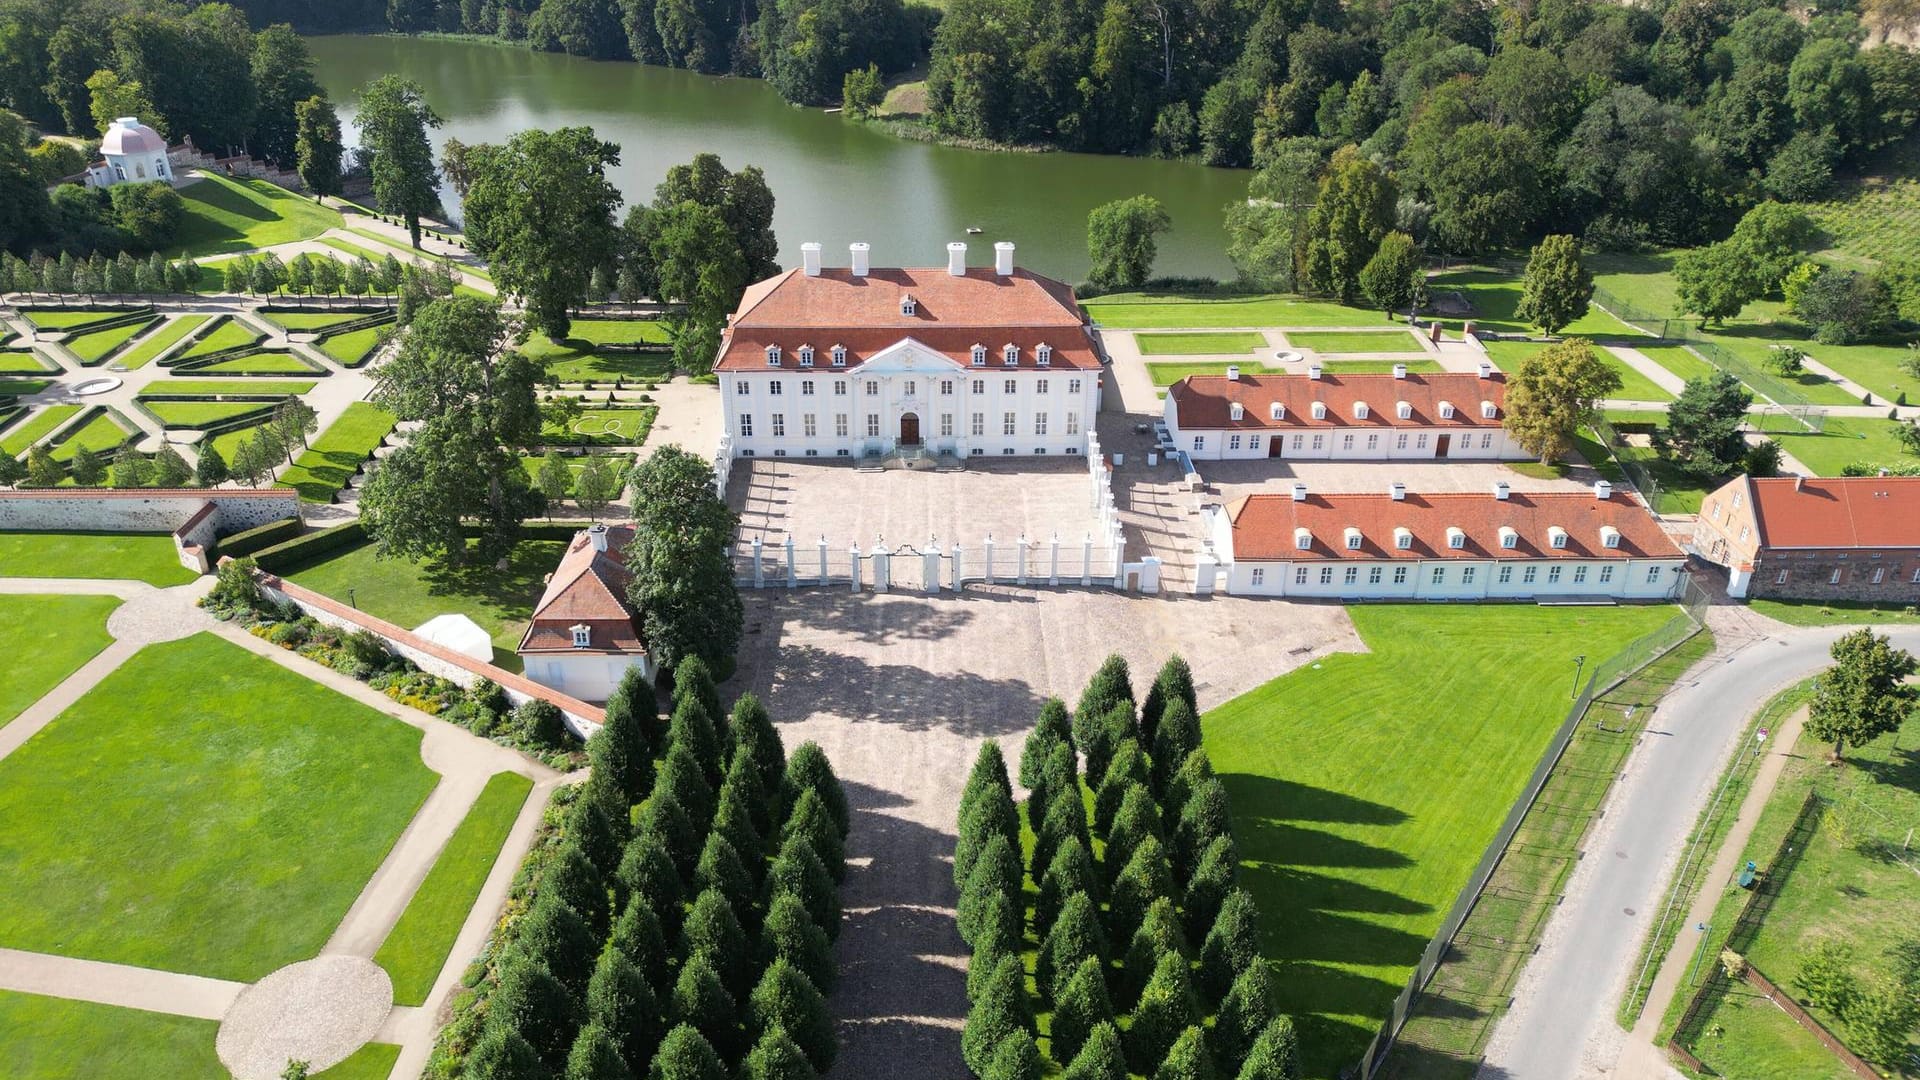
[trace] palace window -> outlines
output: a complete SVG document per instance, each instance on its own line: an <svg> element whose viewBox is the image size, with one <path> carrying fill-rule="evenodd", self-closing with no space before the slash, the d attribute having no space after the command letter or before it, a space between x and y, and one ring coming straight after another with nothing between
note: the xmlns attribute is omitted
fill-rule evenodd
<svg viewBox="0 0 1920 1080"><path fill-rule="evenodd" d="M744 438L749 438L753 436L753 422L751 414L741 414L738 419L738 436Z"/></svg>
<svg viewBox="0 0 1920 1080"><path fill-rule="evenodd" d="M1427 448L1429 438L1428 434L1423 433L1416 436L1416 449L1423 449Z"/></svg>
<svg viewBox="0 0 1920 1080"><path fill-rule="evenodd" d="M1008 436L1014 436L1017 432L1017 413L1012 411L1008 411L1003 414L1003 435Z"/></svg>
<svg viewBox="0 0 1920 1080"><path fill-rule="evenodd" d="M1319 575L1319 584L1323 586L1331 585L1333 572L1332 567L1321 567Z"/></svg>
<svg viewBox="0 0 1920 1080"><path fill-rule="evenodd" d="M842 379L834 381L834 392L835 396L846 396L848 392L848 384L846 380Z"/></svg>
<svg viewBox="0 0 1920 1080"><path fill-rule="evenodd" d="M1399 433L1396 438L1396 449L1404 450L1408 448L1409 436L1405 433Z"/></svg>
<svg viewBox="0 0 1920 1080"><path fill-rule="evenodd" d="M833 366L838 367L845 367L847 360L847 351L844 346L836 345L831 348L831 361Z"/></svg>
<svg viewBox="0 0 1920 1080"><path fill-rule="evenodd" d="M1018 388L1017 380L1011 379L1004 380L1003 390L1005 394L1010 395L1017 394Z"/></svg>
<svg viewBox="0 0 1920 1080"><path fill-rule="evenodd" d="M1588 570L1587 566L1582 565L1575 567L1573 579L1573 584L1584 584L1587 578Z"/></svg>
<svg viewBox="0 0 1920 1080"><path fill-rule="evenodd" d="M849 433L849 419L848 414L838 412L835 416L835 436L841 438L846 438Z"/></svg>
<svg viewBox="0 0 1920 1080"><path fill-rule="evenodd" d="M986 350L984 346L975 343L970 352L971 361L974 366L984 366L986 362Z"/></svg>
<svg viewBox="0 0 1920 1080"><path fill-rule="evenodd" d="M1255 434L1248 437L1248 445L1250 449L1258 451L1262 444L1262 436Z"/></svg>
<svg viewBox="0 0 1920 1080"><path fill-rule="evenodd" d="M1295 573L1294 584L1298 586L1303 586L1307 584L1309 570L1305 567L1297 567Z"/></svg>
<svg viewBox="0 0 1920 1080"><path fill-rule="evenodd" d="M1430 577L1430 582L1435 585L1439 585L1444 584L1445 576L1445 567L1436 566L1432 570Z"/></svg>
<svg viewBox="0 0 1920 1080"><path fill-rule="evenodd" d="M1292 449L1297 451L1302 449L1304 442L1304 436L1296 434L1292 440Z"/></svg>
<svg viewBox="0 0 1920 1080"><path fill-rule="evenodd" d="M983 379L974 379L972 382L972 394L985 394L984 388L985 384Z"/></svg>
<svg viewBox="0 0 1920 1080"><path fill-rule="evenodd" d="M782 351L780 346L776 345L768 345L765 350L766 359L769 366L779 366L781 362L781 357Z"/></svg>
<svg viewBox="0 0 1920 1080"><path fill-rule="evenodd" d="M880 435L880 415L871 413L867 415L867 436L870 438L878 438Z"/></svg>
<svg viewBox="0 0 1920 1080"><path fill-rule="evenodd" d="M1035 351L1036 357L1036 363L1040 366L1046 366L1050 364L1052 350L1050 345L1042 343L1037 346Z"/></svg>
<svg viewBox="0 0 1920 1080"><path fill-rule="evenodd" d="M1081 379L1070 379L1068 383L1068 393L1078 395L1081 391Z"/></svg>
<svg viewBox="0 0 1920 1080"><path fill-rule="evenodd" d="M944 413L940 415L940 435L943 437L952 437L954 432L953 414L949 413Z"/></svg>
<svg viewBox="0 0 1920 1080"><path fill-rule="evenodd" d="M1323 449L1324 445L1324 435L1315 433L1312 437L1312 449L1316 451Z"/></svg>
<svg viewBox="0 0 1920 1080"><path fill-rule="evenodd" d="M1243 437L1238 434L1231 434L1228 440L1228 449L1236 451L1242 449Z"/></svg>
<svg viewBox="0 0 1920 1080"><path fill-rule="evenodd" d="M797 351L799 365L803 367L812 367L814 363L814 349L809 345L803 345Z"/></svg>
<svg viewBox="0 0 1920 1080"><path fill-rule="evenodd" d="M1604 584L1610 584L1612 580L1615 567L1610 565L1602 567L1599 576L1599 583Z"/></svg>
<svg viewBox="0 0 1920 1080"><path fill-rule="evenodd" d="M783 438L785 434L784 414L780 413L775 413L771 415L771 433L774 438Z"/></svg>
<svg viewBox="0 0 1920 1080"><path fill-rule="evenodd" d="M954 384L952 380L941 380L940 385L940 392L942 396L951 396L954 392Z"/></svg>
<svg viewBox="0 0 1920 1080"><path fill-rule="evenodd" d="M1522 582L1529 585L1533 584L1536 580L1538 567L1529 565L1523 569Z"/></svg>
<svg viewBox="0 0 1920 1080"><path fill-rule="evenodd" d="M1396 566L1394 570L1393 584L1398 585L1405 585L1408 580L1408 568L1404 566Z"/></svg>
<svg viewBox="0 0 1920 1080"><path fill-rule="evenodd" d="M1368 585L1378 585L1382 583L1383 568L1378 566L1374 566L1369 569L1368 580Z"/></svg>
<svg viewBox="0 0 1920 1080"><path fill-rule="evenodd" d="M1018 347L1010 343L1003 347L1003 363L1008 366L1013 366L1017 364L1019 355Z"/></svg>
<svg viewBox="0 0 1920 1080"><path fill-rule="evenodd" d="M736 394L739 396L747 396L750 392L750 383L745 380L737 380L736 385Z"/></svg>
<svg viewBox="0 0 1920 1080"><path fill-rule="evenodd" d="M587 648L590 644L590 628L585 625L576 625L571 628L573 648Z"/></svg>
<svg viewBox="0 0 1920 1080"><path fill-rule="evenodd" d="M915 396L917 392L917 384L915 380L906 380L903 385L903 390L904 396L910 398Z"/></svg>
<svg viewBox="0 0 1920 1080"><path fill-rule="evenodd" d="M975 437L982 437L984 434L984 414L977 412L972 414L971 419L970 434Z"/></svg>
<svg viewBox="0 0 1920 1080"><path fill-rule="evenodd" d="M1660 566L1650 567L1646 579L1648 583L1652 583L1657 582L1660 574Z"/></svg>
<svg viewBox="0 0 1920 1080"><path fill-rule="evenodd" d="M1264 585L1264 578L1265 570L1261 567L1256 567L1252 569L1250 577L1250 584L1255 587L1259 587Z"/></svg>
<svg viewBox="0 0 1920 1080"><path fill-rule="evenodd" d="M868 396L877 396L880 391L880 385L878 381L871 380L864 383L865 393Z"/></svg>
<svg viewBox="0 0 1920 1080"><path fill-rule="evenodd" d="M1043 412L1035 414L1034 419L1034 436L1046 436L1048 425L1048 414Z"/></svg>
<svg viewBox="0 0 1920 1080"><path fill-rule="evenodd" d="M1066 424L1065 433L1070 436L1079 434L1079 417L1077 412L1069 411L1066 415Z"/></svg>
<svg viewBox="0 0 1920 1080"><path fill-rule="evenodd" d="M1205 445L1205 437L1197 434L1193 439L1193 444L1192 449L1195 451L1200 451L1204 449Z"/></svg>
<svg viewBox="0 0 1920 1080"><path fill-rule="evenodd" d="M779 396L783 393L783 384L781 380L775 379L768 382L768 387L770 395Z"/></svg>
<svg viewBox="0 0 1920 1080"><path fill-rule="evenodd" d="M1376 434L1369 434L1367 440L1367 449L1370 451L1377 450L1379 442L1379 436Z"/></svg>
<svg viewBox="0 0 1920 1080"><path fill-rule="evenodd" d="M901 315L911 317L917 315L917 302L915 298L910 295L902 296L900 303Z"/></svg>
<svg viewBox="0 0 1920 1080"><path fill-rule="evenodd" d="M815 385L813 380L802 380L800 384L802 396L813 396L815 392Z"/></svg>
<svg viewBox="0 0 1920 1080"><path fill-rule="evenodd" d="M1343 584L1351 586L1357 583L1358 579L1358 567L1353 566L1349 566L1345 568L1343 576Z"/></svg>
<svg viewBox="0 0 1920 1080"><path fill-rule="evenodd" d="M817 419L815 414L808 413L803 415L803 436L810 439L816 437L817 433Z"/></svg>
<svg viewBox="0 0 1920 1080"><path fill-rule="evenodd" d="M1038 394L1046 394L1049 390L1049 380L1043 378L1036 380L1035 392Z"/></svg>
<svg viewBox="0 0 1920 1080"><path fill-rule="evenodd" d="M1472 585L1475 580L1478 568L1469 566L1462 569L1462 585Z"/></svg>
<svg viewBox="0 0 1920 1080"><path fill-rule="evenodd" d="M1500 566L1497 575L1497 583L1503 585L1511 584L1513 566Z"/></svg>
<svg viewBox="0 0 1920 1080"><path fill-rule="evenodd" d="M1559 583L1562 575L1563 567L1556 565L1549 568L1547 581L1549 585L1554 585Z"/></svg>

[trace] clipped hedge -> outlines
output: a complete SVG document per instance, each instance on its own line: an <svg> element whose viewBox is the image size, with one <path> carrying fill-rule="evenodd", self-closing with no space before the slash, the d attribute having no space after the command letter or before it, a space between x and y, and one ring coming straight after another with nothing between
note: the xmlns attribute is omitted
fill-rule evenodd
<svg viewBox="0 0 1920 1080"><path fill-rule="evenodd" d="M366 530L362 523L359 520L301 535L295 538L260 549L253 554L260 568L276 575L311 559L358 543L366 539Z"/></svg>
<svg viewBox="0 0 1920 1080"><path fill-rule="evenodd" d="M22 315L31 321L33 314L46 311L98 312L109 317L98 321L57 328L57 331L72 336L117 328L154 318L157 312L151 304L131 309L79 307L68 306L56 307L36 307L22 310ZM56 332L56 328L46 328L48 332Z"/></svg>
<svg viewBox="0 0 1920 1080"><path fill-rule="evenodd" d="M217 555L239 557L253 554L266 548L292 540L302 534L305 525L298 516L290 516L260 526L234 533L219 540L217 544Z"/></svg>

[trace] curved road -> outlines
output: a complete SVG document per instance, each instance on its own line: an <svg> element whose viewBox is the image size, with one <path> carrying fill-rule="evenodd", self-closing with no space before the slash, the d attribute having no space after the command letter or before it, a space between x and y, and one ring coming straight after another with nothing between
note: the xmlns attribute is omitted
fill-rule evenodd
<svg viewBox="0 0 1920 1080"><path fill-rule="evenodd" d="M1613 796L1536 954L1516 989L1514 1006L1496 1028L1478 1076L1482 1080L1567 1080L1574 1077L1627 1076L1614 1070L1627 1037L1612 1020L1642 940L1655 919L1684 842L1748 719L1776 693L1828 665L1830 643L1853 627L1787 628L1739 609L1722 607L1709 619L1720 643L1715 651L1662 701ZM1886 630L1895 645L1920 654L1920 628ZM1669 1069L1653 1073L1632 1065L1635 1075L1679 1075Z"/></svg>

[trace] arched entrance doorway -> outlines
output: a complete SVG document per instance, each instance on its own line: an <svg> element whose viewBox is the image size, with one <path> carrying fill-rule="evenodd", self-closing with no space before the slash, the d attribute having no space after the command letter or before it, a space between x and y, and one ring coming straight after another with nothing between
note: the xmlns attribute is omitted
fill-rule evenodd
<svg viewBox="0 0 1920 1080"><path fill-rule="evenodd" d="M900 431L898 443L902 446L921 446L920 423L916 413L909 412L902 414L900 421Z"/></svg>

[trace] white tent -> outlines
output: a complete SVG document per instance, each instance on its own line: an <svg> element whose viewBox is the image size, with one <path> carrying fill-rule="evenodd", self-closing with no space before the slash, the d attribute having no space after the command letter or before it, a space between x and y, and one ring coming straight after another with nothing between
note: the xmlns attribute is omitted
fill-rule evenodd
<svg viewBox="0 0 1920 1080"><path fill-rule="evenodd" d="M494 657L491 637L486 631L465 615L450 613L436 616L414 629L414 633L441 646L480 661L490 663Z"/></svg>

